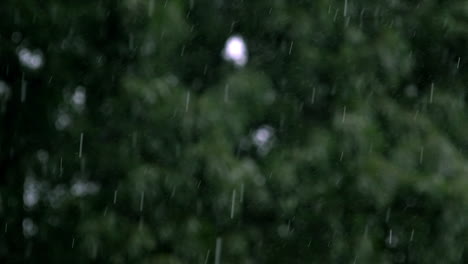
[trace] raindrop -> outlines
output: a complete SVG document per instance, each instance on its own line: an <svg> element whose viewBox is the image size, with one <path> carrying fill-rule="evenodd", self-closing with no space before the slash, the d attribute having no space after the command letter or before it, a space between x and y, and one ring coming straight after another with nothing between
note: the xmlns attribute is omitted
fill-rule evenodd
<svg viewBox="0 0 468 264"><path fill-rule="evenodd" d="M95 259L97 255L98 249L98 244L95 242L93 242L92 249L92 258Z"/></svg>
<svg viewBox="0 0 468 264"><path fill-rule="evenodd" d="M335 12L333 20L333 22L335 22L338 15L338 13L339 9L336 9Z"/></svg>
<svg viewBox="0 0 468 264"><path fill-rule="evenodd" d="M272 148L273 144L274 131L272 127L266 125L259 128L253 132L252 136L252 140L254 144L257 148L259 154L264 155L268 153L271 148Z"/></svg>
<svg viewBox="0 0 468 264"><path fill-rule="evenodd" d="M232 219L234 218L235 208L236 192L236 190L233 190L231 200L231 209L230 218Z"/></svg>
<svg viewBox="0 0 468 264"><path fill-rule="evenodd" d="M260 147L263 146L268 143L268 142L271 138L273 133L273 129L271 127L267 126L263 126L255 131L253 135L253 140L254 144Z"/></svg>
<svg viewBox="0 0 468 264"><path fill-rule="evenodd" d="M37 232L37 227L33 221L29 218L25 218L22 223L23 231L24 236L29 237L30 237L34 236Z"/></svg>
<svg viewBox="0 0 468 264"><path fill-rule="evenodd" d="M219 238L219 236L216 240L215 257L215 264L220 264L221 262L221 258L222 242L222 238Z"/></svg>
<svg viewBox="0 0 468 264"><path fill-rule="evenodd" d="M80 180L78 180L72 185L71 190L72 195L73 195L78 197L96 193L99 191L99 186L95 183L88 181Z"/></svg>
<svg viewBox="0 0 468 264"><path fill-rule="evenodd" d="M291 41L291 43L289 49L289 55L291 55L293 47L294 41Z"/></svg>
<svg viewBox="0 0 468 264"><path fill-rule="evenodd" d="M185 112L188 112L190 101L190 91L188 91L186 97L185 108Z"/></svg>
<svg viewBox="0 0 468 264"><path fill-rule="evenodd" d="M281 238L284 238L288 236L290 229L289 223L288 221L288 225L283 225L285 224L278 226L277 230L278 234Z"/></svg>
<svg viewBox="0 0 468 264"><path fill-rule="evenodd" d="M27 177L25 180L24 186L23 197L23 202L26 207L32 207L38 203L39 199L39 186L38 182L31 177Z"/></svg>
<svg viewBox="0 0 468 264"><path fill-rule="evenodd" d="M236 66L243 66L248 62L247 48L244 40L241 36L237 35L236 35L229 37L228 40L227 39L223 52L223 57L225 60L233 62Z"/></svg>
<svg viewBox="0 0 468 264"><path fill-rule="evenodd" d="M81 110L86 101L86 92L84 87L80 86L78 86L73 94L71 99L73 104L77 110Z"/></svg>
<svg viewBox="0 0 468 264"><path fill-rule="evenodd" d="M63 203L64 199L64 197L68 195L68 191L66 190L64 185L60 184L55 187L56 188L50 189L46 192L47 198L47 200L52 208L59 208L62 203Z"/></svg>
<svg viewBox="0 0 468 264"><path fill-rule="evenodd" d="M388 242L391 246L392 245L392 241L393 235L392 229L390 229L389 233Z"/></svg>
<svg viewBox="0 0 468 264"><path fill-rule="evenodd" d="M49 153L48 155L47 151L40 149L37 153L37 158L42 164L46 164L49 158Z"/></svg>
<svg viewBox="0 0 468 264"><path fill-rule="evenodd" d="M62 130L69 126L71 122L70 116L64 112L60 112L58 115L57 119L55 123L55 125L58 130Z"/></svg>
<svg viewBox="0 0 468 264"><path fill-rule="evenodd" d="M365 13L366 9L367 8L363 8L360 13L360 19L359 26L361 29L363 22L363 17Z"/></svg>
<svg viewBox="0 0 468 264"><path fill-rule="evenodd" d="M408 97L413 98L417 96L418 94L418 90L416 86L412 84L410 85L408 85L405 89L405 95Z"/></svg>
<svg viewBox="0 0 468 264"><path fill-rule="evenodd" d="M150 0L149 3L148 12L148 16L152 17L151 16L153 15L154 9L154 1L156 0Z"/></svg>
<svg viewBox="0 0 468 264"><path fill-rule="evenodd" d="M343 109L342 122L346 121L345 120L346 116L346 107L345 105Z"/></svg>
<svg viewBox="0 0 468 264"><path fill-rule="evenodd" d="M208 249L205 259L205 260L204 264L207 264L209 259L210 254L210 250Z"/></svg>
<svg viewBox="0 0 468 264"><path fill-rule="evenodd" d="M82 156L83 139L83 133L80 134L80 139L79 154L79 158L83 157Z"/></svg>
<svg viewBox="0 0 468 264"><path fill-rule="evenodd" d="M41 52L37 50L33 51L30 50L26 48L20 48L18 52L18 56L21 64L24 66L33 70L35 70L41 67L43 63L43 56Z"/></svg>
<svg viewBox="0 0 468 264"><path fill-rule="evenodd" d="M420 151L419 164L422 164L423 161L424 147L421 147Z"/></svg>
<svg viewBox="0 0 468 264"><path fill-rule="evenodd" d="M184 55L185 50L185 46L184 44L181 50L180 56L183 57Z"/></svg>
<svg viewBox="0 0 468 264"><path fill-rule="evenodd" d="M413 118L413 120L417 120L419 113L419 109L417 109Z"/></svg>
<svg viewBox="0 0 468 264"><path fill-rule="evenodd" d="M117 198L117 196L118 190L115 190L114 193L113 203L116 204Z"/></svg>
<svg viewBox="0 0 468 264"><path fill-rule="evenodd" d="M140 211L143 211L144 195L144 191L142 191L140 203Z"/></svg>
<svg viewBox="0 0 468 264"><path fill-rule="evenodd" d="M5 82L1 81L0 82L0 99L5 98L3 99L8 99L10 95L10 88Z"/></svg>
<svg viewBox="0 0 468 264"><path fill-rule="evenodd" d="M343 16L346 17L347 16L348 4L348 0L346 0L344 1L344 5Z"/></svg>

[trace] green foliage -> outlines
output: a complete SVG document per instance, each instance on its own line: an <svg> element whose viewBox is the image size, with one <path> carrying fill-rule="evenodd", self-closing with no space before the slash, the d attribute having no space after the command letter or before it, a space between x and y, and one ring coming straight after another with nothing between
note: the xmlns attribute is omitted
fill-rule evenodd
<svg viewBox="0 0 468 264"><path fill-rule="evenodd" d="M222 263L463 263L468 262L468 205L467 152L468 113L465 103L468 6L462 1L337 1L329 0L303 1L115 0L66 2L57 0L25 1L3 0L0 4L0 232L0 263L216 263L217 254ZM249 62L241 68L222 59L225 41L234 34L244 37L249 53ZM42 65L35 67L21 61L22 54L41 57ZM266 143L256 138L261 132L267 133Z"/></svg>

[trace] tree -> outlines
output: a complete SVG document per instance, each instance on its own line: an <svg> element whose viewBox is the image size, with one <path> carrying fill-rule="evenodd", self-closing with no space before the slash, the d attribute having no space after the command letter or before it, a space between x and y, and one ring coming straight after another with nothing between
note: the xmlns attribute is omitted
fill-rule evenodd
<svg viewBox="0 0 468 264"><path fill-rule="evenodd" d="M432 263L437 259L449 263L466 262L467 226L466 164L464 66L466 34L464 22L468 15L461 0L444 3L435 0L409 3L397 1L236 1L86 1L71 5L51 0L39 3L6 1L2 12L0 57L5 62L0 69L1 123L1 218L6 230L0 242L0 256L5 263L33 262L166 263L342 263ZM223 59L222 51L228 37L240 35L248 47L249 62L241 67Z"/></svg>

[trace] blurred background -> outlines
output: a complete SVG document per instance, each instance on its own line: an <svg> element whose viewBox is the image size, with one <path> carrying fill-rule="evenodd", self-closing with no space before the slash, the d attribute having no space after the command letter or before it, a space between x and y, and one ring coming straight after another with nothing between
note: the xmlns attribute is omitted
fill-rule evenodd
<svg viewBox="0 0 468 264"><path fill-rule="evenodd" d="M0 263L144 263L171 264L194 263L468 263L468 113L466 85L468 81L468 2L461 0L442 1L436 0L294 0L80 0L1 0L0 5Z"/></svg>

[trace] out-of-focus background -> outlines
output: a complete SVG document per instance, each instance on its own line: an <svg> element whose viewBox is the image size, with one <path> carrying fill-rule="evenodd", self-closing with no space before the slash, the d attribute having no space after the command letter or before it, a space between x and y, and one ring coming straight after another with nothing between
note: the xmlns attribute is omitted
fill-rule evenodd
<svg viewBox="0 0 468 264"><path fill-rule="evenodd" d="M444 1L432 0L301 0L113 0L1 0L0 5L0 263L154 263L161 264L204 263L468 263L468 113L467 109L468 59L468 2L461 0Z"/></svg>

